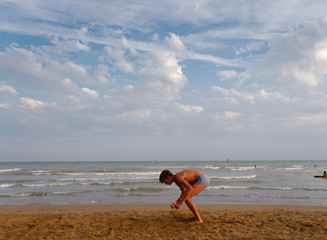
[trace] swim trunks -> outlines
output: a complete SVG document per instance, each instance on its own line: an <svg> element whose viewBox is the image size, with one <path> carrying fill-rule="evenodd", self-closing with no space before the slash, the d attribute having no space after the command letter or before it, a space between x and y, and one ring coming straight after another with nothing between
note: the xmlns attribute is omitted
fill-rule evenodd
<svg viewBox="0 0 327 240"><path fill-rule="evenodd" d="M197 181L195 182L201 185L206 187L210 184L210 180L208 176L206 175L201 175L203 176L199 177Z"/></svg>

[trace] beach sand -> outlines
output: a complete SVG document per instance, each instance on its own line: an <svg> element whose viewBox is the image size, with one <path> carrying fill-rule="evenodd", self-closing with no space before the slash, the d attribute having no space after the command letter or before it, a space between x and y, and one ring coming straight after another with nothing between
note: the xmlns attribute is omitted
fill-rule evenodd
<svg viewBox="0 0 327 240"><path fill-rule="evenodd" d="M198 209L204 221L204 224L191 225L187 224L193 220L192 213L184 206L179 210L170 210L169 205L151 205L125 204L111 205L47 205L15 206L0 206L0 239L109 239L224 239L302 239L327 239L327 207L293 206L240 205L199 205Z"/></svg>

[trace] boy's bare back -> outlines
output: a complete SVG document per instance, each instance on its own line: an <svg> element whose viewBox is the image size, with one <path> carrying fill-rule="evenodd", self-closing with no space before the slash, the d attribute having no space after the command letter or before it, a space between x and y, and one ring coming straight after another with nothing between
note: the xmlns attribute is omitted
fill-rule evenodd
<svg viewBox="0 0 327 240"><path fill-rule="evenodd" d="M177 180L176 184L178 185L179 179L182 178L192 186L193 185L194 185L199 178L200 177L205 174L202 173L202 172L195 170L184 170L175 174L175 180Z"/></svg>

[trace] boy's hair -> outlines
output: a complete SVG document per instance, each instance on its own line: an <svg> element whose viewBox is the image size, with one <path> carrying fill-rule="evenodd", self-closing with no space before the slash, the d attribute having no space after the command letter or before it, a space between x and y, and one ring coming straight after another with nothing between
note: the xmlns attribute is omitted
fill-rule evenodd
<svg viewBox="0 0 327 240"><path fill-rule="evenodd" d="M164 180L169 176L173 176L173 174L168 170L163 170L160 175L159 180L162 184Z"/></svg>

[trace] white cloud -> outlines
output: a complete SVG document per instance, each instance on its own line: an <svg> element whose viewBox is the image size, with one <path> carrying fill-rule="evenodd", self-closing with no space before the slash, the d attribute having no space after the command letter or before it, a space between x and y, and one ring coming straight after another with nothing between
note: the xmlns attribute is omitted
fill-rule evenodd
<svg viewBox="0 0 327 240"><path fill-rule="evenodd" d="M76 95L67 95L66 97L70 102L77 103L80 101L80 97L79 97Z"/></svg>
<svg viewBox="0 0 327 240"><path fill-rule="evenodd" d="M238 80L235 82L233 82L233 85L238 86L242 86L246 80L250 78L250 74L247 72L241 72L239 73L233 70L221 70L223 71L218 71L217 74L219 78L219 80L223 81L228 80Z"/></svg>
<svg viewBox="0 0 327 240"><path fill-rule="evenodd" d="M66 71L67 76L73 76L74 78L81 79L86 79L87 77L87 70L85 68L70 61L65 63L62 66L63 70L62 71L64 74Z"/></svg>
<svg viewBox="0 0 327 240"><path fill-rule="evenodd" d="M131 85L126 85L125 87L124 85L124 90L129 91L133 91L134 89L135 88Z"/></svg>
<svg viewBox="0 0 327 240"><path fill-rule="evenodd" d="M33 110L37 110L42 108L48 106L48 103L45 103L41 101L23 97L24 98L20 98L20 102L23 107L29 109Z"/></svg>
<svg viewBox="0 0 327 240"><path fill-rule="evenodd" d="M225 130L228 131L240 131L244 129L244 126L241 124L236 124L238 125L230 126L225 127Z"/></svg>
<svg viewBox="0 0 327 240"><path fill-rule="evenodd" d="M185 46L181 40L176 34L172 33L168 34L170 35L169 37L165 37L165 40L168 44L171 49L178 52L181 52L185 50Z"/></svg>
<svg viewBox="0 0 327 240"><path fill-rule="evenodd" d="M238 73L236 71L230 70L225 70L221 71L218 71L217 74L220 78L222 80L232 79L237 77Z"/></svg>
<svg viewBox="0 0 327 240"><path fill-rule="evenodd" d="M64 78L66 79L62 80L62 83L65 89L67 89L68 92L78 92L78 88L79 89L77 85L72 82L69 78Z"/></svg>
<svg viewBox="0 0 327 240"><path fill-rule="evenodd" d="M224 115L227 119L234 119L240 116L241 114L236 112L230 111L226 111L225 110Z"/></svg>
<svg viewBox="0 0 327 240"><path fill-rule="evenodd" d="M313 113L308 114L295 116L285 123L286 126L295 126L293 125L300 126L305 126L309 127L309 126L325 124L327 123L327 113L325 112L320 112L322 113L317 113L311 114Z"/></svg>
<svg viewBox="0 0 327 240"><path fill-rule="evenodd" d="M95 90L91 90L87 88L81 88L81 92L84 93L84 94L92 99L96 99L100 96L99 95Z"/></svg>
<svg viewBox="0 0 327 240"><path fill-rule="evenodd" d="M229 95L230 91L227 89L217 86L212 86L212 90L219 93L220 94L225 95Z"/></svg>
<svg viewBox="0 0 327 240"><path fill-rule="evenodd" d="M19 84L34 90L44 90L55 94L62 95L68 89L62 83L62 79L70 78L79 81L84 82L88 80L87 72L83 67L65 59L63 64L58 60L52 58L50 55L35 48L35 52L18 47L14 45L10 45L4 52L0 52L0 70L8 76L7 80Z"/></svg>
<svg viewBox="0 0 327 240"><path fill-rule="evenodd" d="M301 27L296 28L280 37L280 36L273 39L270 44L270 49L261 65L262 70L278 80L280 84L292 88L296 85L297 88L306 89L309 91L320 86L325 80L327 76L327 68L326 49L325 44L327 40L327 21L323 20L324 21L315 21L307 22Z"/></svg>
<svg viewBox="0 0 327 240"><path fill-rule="evenodd" d="M142 77L139 82L142 92L139 92L141 98L151 97L152 98L145 101L153 101L157 104L164 104L181 99L179 94L181 90L186 84L187 80L182 71L182 68L179 64L174 54L168 51L160 50L156 50L154 51L148 52L141 56L141 57L138 61L141 65L138 74Z"/></svg>
<svg viewBox="0 0 327 240"><path fill-rule="evenodd" d="M315 49L314 51L314 55L316 59L317 62L326 62L327 60L327 39L323 40L322 41L317 43L314 48Z"/></svg>
<svg viewBox="0 0 327 240"><path fill-rule="evenodd" d="M263 41L258 41L260 42L255 41L253 42L252 42L243 47L240 47L242 48L236 50L236 55L247 54L252 52L253 51L258 51L262 49L265 45L265 42Z"/></svg>
<svg viewBox="0 0 327 240"><path fill-rule="evenodd" d="M133 47L131 43L130 43L124 36L121 40L122 47L126 49L128 49L132 56L137 56L138 54L137 50Z"/></svg>
<svg viewBox="0 0 327 240"><path fill-rule="evenodd" d="M240 92L233 88L229 89L225 89L218 86L213 86L212 89L213 91L218 93L220 98L227 97L234 98L238 100L244 100L253 104L258 100L262 101L263 100L273 102L277 101L287 103L293 103L297 101L297 99L296 98L292 98L285 96L281 93L276 91L277 92L269 92L263 89L258 90L257 92L252 94L247 92Z"/></svg>
<svg viewBox="0 0 327 240"><path fill-rule="evenodd" d="M6 104L0 103L0 108L6 109L10 109L10 105L8 104Z"/></svg>
<svg viewBox="0 0 327 240"><path fill-rule="evenodd" d="M83 43L78 40L74 39L68 39L60 40L57 38L55 38L51 41L54 46L44 46L41 48L47 52L53 52L59 54L59 53L70 52L90 51L90 47Z"/></svg>
<svg viewBox="0 0 327 240"><path fill-rule="evenodd" d="M5 94L14 95L14 96L18 95L17 91L12 87L8 86L0 86L0 97L1 95L1 94Z"/></svg>
<svg viewBox="0 0 327 240"><path fill-rule="evenodd" d="M198 113L202 112L204 110L203 107L199 106L185 105L181 104L177 104L175 105L179 111L187 113L192 113L190 112Z"/></svg>
<svg viewBox="0 0 327 240"><path fill-rule="evenodd" d="M258 92L257 97L261 100L281 100L279 101L287 103L290 102L294 102L297 100L294 98L290 98L285 96L279 92L267 92L263 89L262 89Z"/></svg>
<svg viewBox="0 0 327 240"><path fill-rule="evenodd" d="M218 113L218 112L214 114L214 119L219 120L233 120L237 118L243 114L237 112L231 111L224 111L223 114Z"/></svg>
<svg viewBox="0 0 327 240"><path fill-rule="evenodd" d="M109 64L111 64L114 66L114 70L117 71L119 70L124 72L126 73L130 73L130 74L134 73L134 67L132 62L128 60L127 61L127 57L125 57L126 51L122 49L118 49L107 46L105 48L107 55L106 57Z"/></svg>
<svg viewBox="0 0 327 240"><path fill-rule="evenodd" d="M252 94L245 92L240 92L235 89L236 88L226 89L222 88L218 86L212 86L212 90L215 92L219 93L221 96L222 97L229 97L234 101L233 99L242 99L247 101L251 103L252 105L255 101L255 96Z"/></svg>

